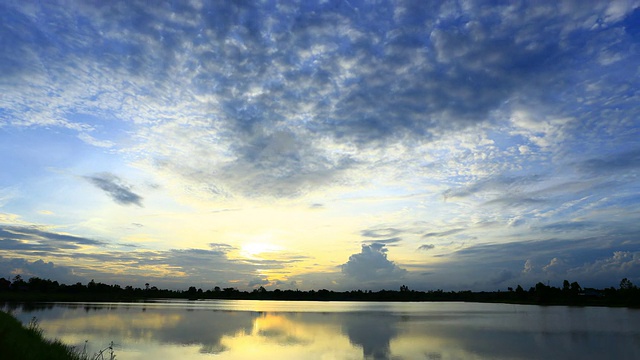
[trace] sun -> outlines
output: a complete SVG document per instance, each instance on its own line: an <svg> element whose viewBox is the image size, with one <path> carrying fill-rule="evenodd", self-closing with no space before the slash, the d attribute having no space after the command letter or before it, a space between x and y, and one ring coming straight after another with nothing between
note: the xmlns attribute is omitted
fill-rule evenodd
<svg viewBox="0 0 640 360"><path fill-rule="evenodd" d="M259 258L259 255L266 253L281 251L282 247L273 244L262 242L251 242L242 245L240 251L241 255L248 258L253 259Z"/></svg>

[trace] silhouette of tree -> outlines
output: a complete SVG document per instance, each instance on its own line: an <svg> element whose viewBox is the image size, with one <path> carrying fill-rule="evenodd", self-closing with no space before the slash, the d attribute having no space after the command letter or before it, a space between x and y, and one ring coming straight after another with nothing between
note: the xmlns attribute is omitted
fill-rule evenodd
<svg viewBox="0 0 640 360"><path fill-rule="evenodd" d="M27 285L25 281L23 280L21 275L17 274L14 278L12 283L11 286L13 289L24 290L28 289L27 288Z"/></svg>
<svg viewBox="0 0 640 360"><path fill-rule="evenodd" d="M11 284L11 282L3 277L4 278L0 278L0 291L7 290L8 290Z"/></svg>
<svg viewBox="0 0 640 360"><path fill-rule="evenodd" d="M570 284L570 291L573 296L578 295L582 290L581 286L577 283L579 282L574 282Z"/></svg>
<svg viewBox="0 0 640 360"><path fill-rule="evenodd" d="M620 286L619 286L621 290L630 290L634 288L635 287L632 282L628 279L627 278L623 278L620 283Z"/></svg>

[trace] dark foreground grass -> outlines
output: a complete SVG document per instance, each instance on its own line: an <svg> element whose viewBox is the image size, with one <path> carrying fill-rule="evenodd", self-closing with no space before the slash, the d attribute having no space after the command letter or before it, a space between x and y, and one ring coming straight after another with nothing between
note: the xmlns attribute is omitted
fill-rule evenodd
<svg viewBox="0 0 640 360"><path fill-rule="evenodd" d="M73 360L80 359L79 353L73 348L64 344L58 340L50 341L44 338L41 330L34 319L29 325L23 327L21 322L9 314L4 312L0 311L0 352L2 355L2 359L11 360L28 360L32 359L63 360Z"/></svg>
<svg viewBox="0 0 640 360"><path fill-rule="evenodd" d="M73 347L65 344L58 340L48 340L43 337L42 329L39 327L35 318L26 326L23 326L21 322L6 312L0 311L0 359L5 360L73 360L114 359L113 351L113 347L111 346L92 356L88 356L85 352L81 352Z"/></svg>

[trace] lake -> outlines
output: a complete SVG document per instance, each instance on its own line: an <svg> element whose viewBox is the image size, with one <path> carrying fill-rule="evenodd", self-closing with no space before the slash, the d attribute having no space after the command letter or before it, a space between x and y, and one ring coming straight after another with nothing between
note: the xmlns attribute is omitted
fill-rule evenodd
<svg viewBox="0 0 640 360"><path fill-rule="evenodd" d="M366 302L310 302L210 300L206 301L157 300L152 302L120 303L45 303L33 305L3 306L26 324L35 316L46 336L82 348L86 344L89 353L94 353L114 341L117 360L181 359L456 359L640 359L640 310L623 308L576 307L499 304L424 302L418 303Z"/></svg>

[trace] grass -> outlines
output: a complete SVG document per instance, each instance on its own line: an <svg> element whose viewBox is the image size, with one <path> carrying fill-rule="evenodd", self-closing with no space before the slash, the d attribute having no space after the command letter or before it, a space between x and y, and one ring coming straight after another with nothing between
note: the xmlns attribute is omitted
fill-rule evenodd
<svg viewBox="0 0 640 360"><path fill-rule="evenodd" d="M7 312L0 311L0 352L2 360L114 360L115 356L113 352L113 344L90 357L86 352L86 345L84 350L80 352L73 347L65 344L58 340L49 340L44 338L42 329L38 325L37 321L34 317L27 326L23 326L21 322Z"/></svg>

